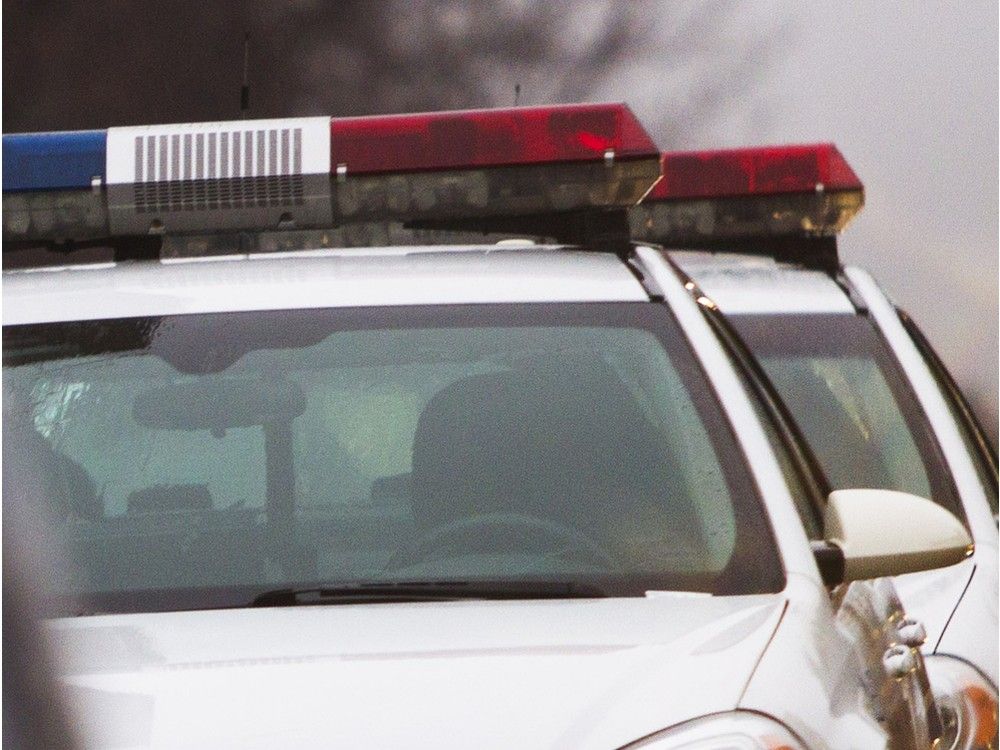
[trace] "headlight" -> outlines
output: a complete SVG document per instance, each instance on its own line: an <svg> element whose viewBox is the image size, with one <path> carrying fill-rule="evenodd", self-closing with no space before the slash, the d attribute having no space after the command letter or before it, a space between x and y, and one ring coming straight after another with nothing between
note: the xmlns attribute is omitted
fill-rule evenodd
<svg viewBox="0 0 1000 750"><path fill-rule="evenodd" d="M803 745L781 724L765 717L749 713L734 712L702 718L656 734L626 747L630 750L805 750Z"/></svg>
<svg viewBox="0 0 1000 750"><path fill-rule="evenodd" d="M943 733L939 747L943 750L998 750L998 698L997 689L977 671L969 665L955 658L944 656L931 656L926 658L926 666L931 687L941 714Z"/></svg>

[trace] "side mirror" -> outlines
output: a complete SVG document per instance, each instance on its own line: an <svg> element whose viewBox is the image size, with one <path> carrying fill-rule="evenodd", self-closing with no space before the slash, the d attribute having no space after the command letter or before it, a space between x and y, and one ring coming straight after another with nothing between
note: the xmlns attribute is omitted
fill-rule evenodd
<svg viewBox="0 0 1000 750"><path fill-rule="evenodd" d="M830 494L824 514L824 536L843 552L843 580L848 581L893 576L957 564L973 552L973 542L968 532L956 517L930 500L903 492L879 489L836 490Z"/></svg>

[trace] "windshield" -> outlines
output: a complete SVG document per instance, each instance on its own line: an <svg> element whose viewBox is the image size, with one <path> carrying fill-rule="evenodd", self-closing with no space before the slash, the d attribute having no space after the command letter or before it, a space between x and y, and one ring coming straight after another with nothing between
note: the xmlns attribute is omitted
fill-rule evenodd
<svg viewBox="0 0 1000 750"><path fill-rule="evenodd" d="M783 579L772 538L734 439L665 307L644 303L455 306L247 312L17 326L4 329L4 438L18 446L17 462L4 468L36 482L64 563L47 584L48 593L87 611L132 611L246 604L261 589L374 581L562 580L598 583L609 595L640 595L649 589L681 589L721 593L781 590Z"/></svg>
<svg viewBox="0 0 1000 750"><path fill-rule="evenodd" d="M926 418L889 351L867 317L841 314L731 315L732 322L767 373L820 462L832 489L877 488L906 492L934 500L960 518L964 518L951 477Z"/></svg>

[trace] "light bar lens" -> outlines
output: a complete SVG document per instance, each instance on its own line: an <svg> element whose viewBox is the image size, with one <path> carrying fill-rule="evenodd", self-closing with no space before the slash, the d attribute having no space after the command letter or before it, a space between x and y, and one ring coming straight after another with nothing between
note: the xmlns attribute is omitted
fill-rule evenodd
<svg viewBox="0 0 1000 750"><path fill-rule="evenodd" d="M3 172L2 187L4 192L13 191L75 189L90 189L95 177L103 183L106 167L106 131L77 131L70 132L4 135L2 139Z"/></svg>
<svg viewBox="0 0 1000 750"><path fill-rule="evenodd" d="M836 147L830 144L663 154L661 161L663 177L641 204L630 211L632 239L674 247L716 247L730 242L751 243L758 239L817 237L833 236L843 230L864 205L863 186Z"/></svg>
<svg viewBox="0 0 1000 750"><path fill-rule="evenodd" d="M599 104L430 113L423 114L335 119L331 121L331 157L333 169L343 164L348 175L477 168L566 162L603 160L611 150L614 159L648 158L658 154L657 148L631 111L623 104Z"/></svg>
<svg viewBox="0 0 1000 750"><path fill-rule="evenodd" d="M55 239L70 238L81 240L107 236L109 226L106 200L100 190L55 190L5 194L3 198L3 239L51 238Z"/></svg>
<svg viewBox="0 0 1000 750"><path fill-rule="evenodd" d="M649 201L677 199L712 198L790 193L804 193L863 190L862 184L834 144L754 148L692 152L666 152L661 159L663 177L648 197Z"/></svg>

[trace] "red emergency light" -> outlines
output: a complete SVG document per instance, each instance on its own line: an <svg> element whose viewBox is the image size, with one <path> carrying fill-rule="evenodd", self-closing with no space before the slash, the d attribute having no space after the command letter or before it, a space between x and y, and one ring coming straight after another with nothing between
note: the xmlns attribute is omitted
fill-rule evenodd
<svg viewBox="0 0 1000 750"><path fill-rule="evenodd" d="M596 104L447 112L333 119L331 123L331 160L333 168L345 166L348 174L377 174L435 170L452 170L569 162L644 159L657 154L657 148L631 111L622 104Z"/></svg>
<svg viewBox="0 0 1000 750"><path fill-rule="evenodd" d="M662 178L639 207L629 212L633 238L674 247L685 245L710 246L734 240L752 241L756 238L826 237L839 233L861 209L864 202L864 186L833 144L817 144L693 152L667 152L661 156Z"/></svg>
<svg viewBox="0 0 1000 750"><path fill-rule="evenodd" d="M808 145L753 148L692 152L665 152L661 158L663 178L648 196L648 200L711 198L789 193L806 193L863 190L862 184L834 144Z"/></svg>

